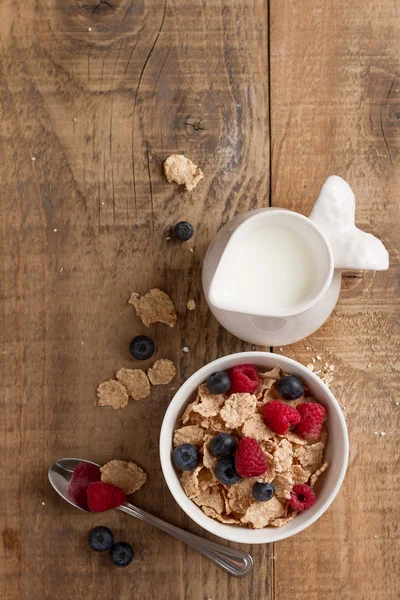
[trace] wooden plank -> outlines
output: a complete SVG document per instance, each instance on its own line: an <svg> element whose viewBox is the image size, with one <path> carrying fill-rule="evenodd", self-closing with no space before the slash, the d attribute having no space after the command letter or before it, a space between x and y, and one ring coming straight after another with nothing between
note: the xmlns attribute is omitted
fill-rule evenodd
<svg viewBox="0 0 400 600"><path fill-rule="evenodd" d="M300 535L275 545L275 576L276 600L325 599L377 600L383 598L399 598L400 592L399 579L395 575L399 552L398 526L399 512L398 444L399 410L395 402L398 391L399 345L399 229L400 137L399 102L400 8L397 2L384 0L378 4L371 1L327 2L321 0L296 3L285 1L271 3L271 43L272 203L308 214L323 182L329 174L338 174L350 183L357 197L357 223L363 228L380 236L391 254L391 265L388 273L345 273L340 301L332 317L318 332L304 341L282 351L307 365L315 355L336 366L332 389L346 412L351 446L349 467L344 486L330 509L317 523ZM374 431L384 431L386 435L374 435Z"/></svg>
<svg viewBox="0 0 400 600"><path fill-rule="evenodd" d="M256 568L252 577L237 582L197 554L159 532L118 513L85 516L71 509L48 486L46 468L59 456L80 456L101 462L111 458L131 458L140 462L149 474L148 485L136 495L138 505L193 532L201 532L177 507L163 481L158 460L158 435L164 412L178 384L203 364L220 355L250 347L220 330L208 311L201 290L200 272L203 253L219 227L235 213L264 204L269 195L269 169L267 13L264 0L201 2L134 0L23 2L19 0L3 0L0 10L1 251L0 272L2 308L1 355L2 406L1 465L1 516L3 544L0 550L0 596L9 600L99 598L163 598L193 600L216 597L233 599L273 597L271 547L253 547ZM119 367L133 365L126 346L135 334L147 332L126 302L132 291L144 292L154 285L169 291L179 311L179 322L173 331L162 325L150 328L157 345L157 356L173 358L181 375L171 386L154 389L150 399L116 412L95 407L96 384L113 375ZM117 538L131 542L137 551L133 566L119 571L87 548L86 532L99 523L112 527ZM170 153L183 151L204 168L205 178L191 195L165 182L161 164ZM182 219L189 219L197 230L193 242L181 245L167 241L169 226ZM196 299L196 311L189 313L184 309L190 296Z"/></svg>

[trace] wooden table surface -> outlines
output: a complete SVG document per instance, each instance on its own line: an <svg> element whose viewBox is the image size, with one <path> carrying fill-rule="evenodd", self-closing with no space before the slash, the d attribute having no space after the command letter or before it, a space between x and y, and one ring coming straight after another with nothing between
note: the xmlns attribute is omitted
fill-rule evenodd
<svg viewBox="0 0 400 600"><path fill-rule="evenodd" d="M2 0L0 8L1 341L0 598L7 600L147 599L190 600L392 600L400 596L399 557L399 401L396 397L399 365L400 7L398 0L128 0ZM203 364L224 354L252 348L221 329L207 308L201 289L201 265L205 250L219 228L237 213L269 204L308 213L327 175L335 173L349 181L357 197L357 224L382 238L391 255L389 272L344 273L340 301L328 322L310 338L277 351L307 364L315 355L335 366L332 387L346 413L351 445L349 468L344 485L333 505L315 525L293 538L273 545L250 547L256 565L252 576L236 581L191 550L162 533L115 511L100 516L80 514L61 500L49 486L46 472L53 459L75 455L100 462L115 458L137 460L149 474L148 483L137 495L137 504L172 523L212 538L189 520L173 500L163 480L158 457L158 437L163 414L177 386ZM157 356L174 359L180 374L172 384L154 389L150 398L119 411L96 407L96 386L122 366L132 366L127 344L134 335L148 332L127 303L131 291L144 292L157 285L171 294L180 317L174 330L160 324L149 329L157 344ZM96 524L112 526L118 538L133 543L137 557L130 567L121 571L87 548L86 534ZM205 177L191 195L166 182L161 169L166 156L183 151L204 169ZM169 226L186 218L197 230L192 241L182 246L167 241ZM186 311L187 299L196 299L196 311Z"/></svg>

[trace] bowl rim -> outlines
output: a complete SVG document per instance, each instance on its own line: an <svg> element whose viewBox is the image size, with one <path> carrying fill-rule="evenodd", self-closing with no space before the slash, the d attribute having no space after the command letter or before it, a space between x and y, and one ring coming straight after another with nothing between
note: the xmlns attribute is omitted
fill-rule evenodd
<svg viewBox="0 0 400 600"><path fill-rule="evenodd" d="M348 465L349 443L347 426L341 409L334 395L324 383L313 372L297 361L282 355L263 351L250 351L225 355L208 363L193 373L179 388L173 397L165 413L161 428L159 442L160 461L164 478L173 497L180 507L190 518L207 531L226 540L239 543L256 544L270 543L288 538L302 531L311 525L324 514L335 498L343 482ZM292 521L288 530L286 526L280 528L265 528L256 530L231 526L226 524L220 523L202 513L201 509L190 499L186 495L179 481L176 486L176 472L171 459L172 435L176 419L169 423L174 413L181 414L184 407L199 384L206 380L207 376L216 370L217 366L233 360L240 361L235 364L264 362L271 361L271 366L282 366L278 363L283 363L289 367L289 373L291 366L303 372L305 376L312 380L323 390L335 412L340 426L343 440L343 455L339 473L335 483L328 497L310 517L297 525ZM260 539L260 532L267 532L272 539Z"/></svg>

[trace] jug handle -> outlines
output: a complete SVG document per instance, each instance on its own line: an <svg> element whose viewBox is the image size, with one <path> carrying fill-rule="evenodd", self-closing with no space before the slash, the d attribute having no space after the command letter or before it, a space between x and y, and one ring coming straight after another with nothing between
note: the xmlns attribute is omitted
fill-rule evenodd
<svg viewBox="0 0 400 600"><path fill-rule="evenodd" d="M335 269L385 270L389 268L389 255L383 243L376 237L357 228L355 224L355 196L348 183L340 177L334 175L328 177L322 188L309 217L322 231L331 247L334 258Z"/></svg>

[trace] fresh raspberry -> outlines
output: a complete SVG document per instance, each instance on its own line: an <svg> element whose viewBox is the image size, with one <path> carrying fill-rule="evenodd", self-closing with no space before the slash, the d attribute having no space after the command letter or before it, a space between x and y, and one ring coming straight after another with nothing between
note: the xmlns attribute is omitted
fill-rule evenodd
<svg viewBox="0 0 400 600"><path fill-rule="evenodd" d="M266 459L262 450L255 439L247 437L241 439L238 445L235 456L235 467L238 474L244 478L249 478L259 476L266 472L267 468L267 464Z"/></svg>
<svg viewBox="0 0 400 600"><path fill-rule="evenodd" d="M326 412L324 407L317 403L304 403L297 406L297 410L300 416L300 421L296 428L297 432L304 437L310 439L315 439L319 437Z"/></svg>
<svg viewBox="0 0 400 600"><path fill-rule="evenodd" d="M298 484L293 487L291 493L289 503L292 509L298 511L303 511L308 509L313 506L316 500L316 496L313 490L310 486L303 484Z"/></svg>
<svg viewBox="0 0 400 600"><path fill-rule="evenodd" d="M120 488L111 484L99 481L90 484L87 491L87 499L89 510L93 512L103 512L119 506L126 501L126 493Z"/></svg>
<svg viewBox="0 0 400 600"><path fill-rule="evenodd" d="M70 481L69 481L67 494L72 501L84 510L88 510L87 497L87 491L89 484L101 480L101 476L100 467L91 463L81 462L75 468Z"/></svg>
<svg viewBox="0 0 400 600"><path fill-rule="evenodd" d="M263 415L266 425L273 431L281 435L285 435L291 426L297 425L300 421L300 416L296 409L278 400L273 400L265 403L263 410Z"/></svg>
<svg viewBox="0 0 400 600"><path fill-rule="evenodd" d="M260 386L260 379L254 365L245 364L243 365L238 365L229 370L229 374L231 381L231 386L227 394L240 393L252 393Z"/></svg>

